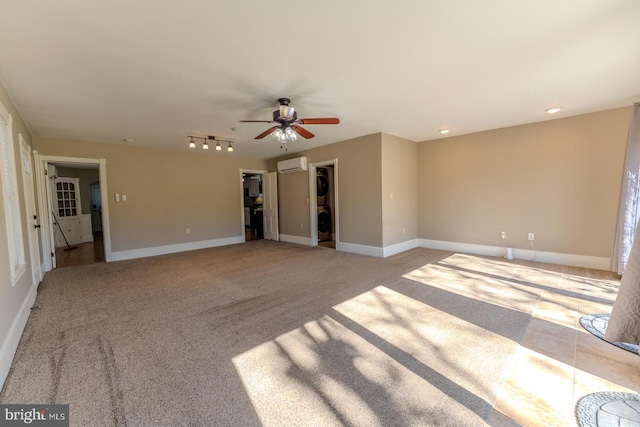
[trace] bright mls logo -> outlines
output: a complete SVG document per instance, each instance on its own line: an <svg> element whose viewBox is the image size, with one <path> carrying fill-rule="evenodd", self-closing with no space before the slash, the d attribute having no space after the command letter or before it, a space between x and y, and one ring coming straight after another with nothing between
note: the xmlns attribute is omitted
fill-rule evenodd
<svg viewBox="0 0 640 427"><path fill-rule="evenodd" d="M19 426L59 427L69 427L69 405L11 405L7 404L5 405L0 405L0 427Z"/></svg>

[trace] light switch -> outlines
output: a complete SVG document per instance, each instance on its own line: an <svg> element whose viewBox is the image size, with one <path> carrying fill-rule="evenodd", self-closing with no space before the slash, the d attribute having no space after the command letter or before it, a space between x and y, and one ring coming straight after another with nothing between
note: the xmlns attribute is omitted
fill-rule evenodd
<svg viewBox="0 0 640 427"><path fill-rule="evenodd" d="M123 194L122 197L122 201L125 202L127 201L127 196Z"/></svg>
<svg viewBox="0 0 640 427"><path fill-rule="evenodd" d="M120 195L116 193L115 196L115 200L116 202L120 202Z"/></svg>

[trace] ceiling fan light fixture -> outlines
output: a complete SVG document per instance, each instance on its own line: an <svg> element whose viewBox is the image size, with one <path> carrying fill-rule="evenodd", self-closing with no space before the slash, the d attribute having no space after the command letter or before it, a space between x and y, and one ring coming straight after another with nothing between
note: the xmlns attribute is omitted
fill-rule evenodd
<svg viewBox="0 0 640 427"><path fill-rule="evenodd" d="M275 131L271 133L271 137L275 140L279 142L283 142L283 140L284 134L281 128L276 128Z"/></svg>
<svg viewBox="0 0 640 427"><path fill-rule="evenodd" d="M203 142L203 149L208 150L209 148L208 142L204 141L206 142Z"/></svg>
<svg viewBox="0 0 640 427"><path fill-rule="evenodd" d="M222 149L219 141L217 142L216 143L216 151L221 151Z"/></svg>
<svg viewBox="0 0 640 427"><path fill-rule="evenodd" d="M336 118L298 118L298 114L294 107L290 107L290 98L279 98L278 101L280 105L278 110L273 111L273 120L242 120L239 122L248 123L271 123L275 125L259 134L254 139L258 140L270 135L275 140L281 143L296 141L300 136L306 139L313 138L315 135L301 126L306 124L313 125L340 124L340 120Z"/></svg>
<svg viewBox="0 0 640 427"><path fill-rule="evenodd" d="M196 145L193 139L193 137L191 137L191 139L189 143L189 148L196 148Z"/></svg>
<svg viewBox="0 0 640 427"><path fill-rule="evenodd" d="M290 127L286 127L284 133L286 140L292 142L297 140L297 135L295 131Z"/></svg>
<svg viewBox="0 0 640 427"><path fill-rule="evenodd" d="M232 144L233 143L229 142L227 150L229 152L233 152L234 150L232 146Z"/></svg>

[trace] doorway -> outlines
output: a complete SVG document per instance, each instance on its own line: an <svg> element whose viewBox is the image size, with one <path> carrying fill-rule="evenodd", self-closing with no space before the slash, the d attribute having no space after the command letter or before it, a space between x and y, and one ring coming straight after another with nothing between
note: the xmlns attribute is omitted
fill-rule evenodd
<svg viewBox="0 0 640 427"><path fill-rule="evenodd" d="M262 185L262 173L245 173L242 173L243 200L244 220L244 229L245 241L259 240L264 239L264 228L263 207L264 197Z"/></svg>
<svg viewBox="0 0 640 427"><path fill-rule="evenodd" d="M327 161L311 163L309 176L310 180L310 196L311 236L312 246L319 246L334 249L336 249L339 243L338 187L337 159Z"/></svg>
<svg viewBox="0 0 640 427"><path fill-rule="evenodd" d="M91 222L92 232L94 239L102 235L102 206L100 185L99 181L95 181L97 182L92 182L89 186L90 208Z"/></svg>
<svg viewBox="0 0 640 427"><path fill-rule="evenodd" d="M49 163L50 173L49 178L53 186L51 193L50 203L53 208L51 212L54 223L54 233L56 268L89 264L99 262L105 262L104 249L104 244L101 231L103 225L94 223L94 210L101 209L101 201L96 203L95 196L100 197L100 189L98 165L90 164L77 165L65 163ZM101 230L96 233L94 229Z"/></svg>
<svg viewBox="0 0 640 427"><path fill-rule="evenodd" d="M109 228L108 208L106 194L106 161L102 159L89 159L36 155L36 181L41 223L41 236L44 271L48 271L52 269L66 266L111 261L111 246ZM92 215L93 206L97 196L100 202L95 204L100 214L98 218L99 224L94 224L95 215Z"/></svg>

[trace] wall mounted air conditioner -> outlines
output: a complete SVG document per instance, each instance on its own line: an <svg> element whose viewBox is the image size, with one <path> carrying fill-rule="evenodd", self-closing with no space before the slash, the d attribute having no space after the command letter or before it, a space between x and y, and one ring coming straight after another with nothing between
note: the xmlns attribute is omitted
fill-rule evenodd
<svg viewBox="0 0 640 427"><path fill-rule="evenodd" d="M304 157L295 158L282 161L278 162L277 165L278 171L282 174L292 173L296 172L307 171L307 158L303 156Z"/></svg>

